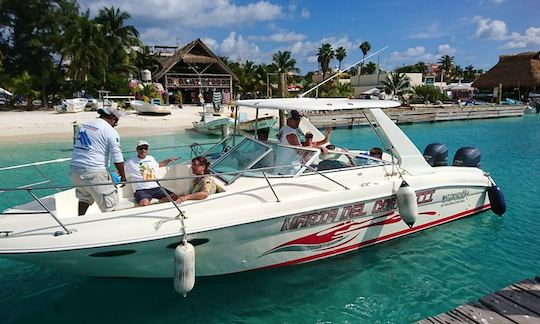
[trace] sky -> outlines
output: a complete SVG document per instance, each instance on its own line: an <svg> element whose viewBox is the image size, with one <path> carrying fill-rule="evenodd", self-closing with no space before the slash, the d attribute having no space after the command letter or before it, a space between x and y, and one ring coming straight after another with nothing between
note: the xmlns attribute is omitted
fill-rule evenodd
<svg viewBox="0 0 540 324"><path fill-rule="evenodd" d="M316 51L324 43L330 43L334 49L343 46L347 51L347 57L343 60L342 67L347 67L363 57L358 45L367 40L372 46L368 55L388 46L388 48L366 61L378 62L383 70L389 70L421 61L427 63L437 63L441 56L446 54L454 56L455 62L463 68L468 65L486 71L496 64L499 56L530 51L540 51L540 0L453 0L449 1L411 0L336 0L330 1L314 0L264 1L229 0L78 0L82 10L90 9L91 15L96 15L101 8L114 6L130 14L132 18L126 22L136 27L140 34L140 38L146 45L181 46L199 37L217 54L242 62L249 60L259 63L271 63L273 54L279 51L290 51L302 74L318 70ZM331 67L336 67L338 63L335 59Z"/></svg>

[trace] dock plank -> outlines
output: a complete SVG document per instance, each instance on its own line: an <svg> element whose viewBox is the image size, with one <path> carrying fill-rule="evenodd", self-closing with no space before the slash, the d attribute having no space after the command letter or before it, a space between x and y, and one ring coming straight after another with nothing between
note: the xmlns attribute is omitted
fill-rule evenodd
<svg viewBox="0 0 540 324"><path fill-rule="evenodd" d="M478 302L474 302L463 305L444 313L429 317L417 323L454 323L458 322L467 323L521 323L525 324L540 323L540 276L536 276L534 280L528 279L522 281L508 286L496 292L480 298Z"/></svg>
<svg viewBox="0 0 540 324"><path fill-rule="evenodd" d="M511 285L513 286L506 287L496 293L496 294L505 298L512 301L520 306L529 310L536 314L538 316L540 316L540 298L533 294L529 294L527 290L522 290L516 285Z"/></svg>
<svg viewBox="0 0 540 324"><path fill-rule="evenodd" d="M485 306L490 309L508 318L517 323L529 324L538 324L540 321L540 316L531 311L527 309L522 307L515 302L508 300L504 297L500 296L495 293L484 297L480 298L480 302Z"/></svg>
<svg viewBox="0 0 540 324"><path fill-rule="evenodd" d="M446 324L449 323L494 323L509 324L514 323L509 319L485 307L478 303L470 303L468 304L462 305L457 308L446 313L439 314L425 319L418 322L423 324L436 323Z"/></svg>

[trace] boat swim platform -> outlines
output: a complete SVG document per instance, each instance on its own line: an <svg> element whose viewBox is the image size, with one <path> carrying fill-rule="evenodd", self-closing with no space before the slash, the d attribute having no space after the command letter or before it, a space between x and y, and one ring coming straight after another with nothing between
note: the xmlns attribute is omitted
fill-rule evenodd
<svg viewBox="0 0 540 324"><path fill-rule="evenodd" d="M492 106L461 106L439 107L413 107L387 108L383 111L397 124L406 124L463 120L494 118L509 117L518 117L523 115L526 108L526 105L504 105ZM317 127L344 127L365 126L369 125L361 110L349 110L345 111L330 111L312 112L304 113L305 116L309 118L312 124Z"/></svg>
<svg viewBox="0 0 540 324"><path fill-rule="evenodd" d="M540 323L540 275L533 279L528 279L509 286L489 295L482 297L477 301L462 305L450 311L435 316L429 317L418 322L422 324L463 323Z"/></svg>

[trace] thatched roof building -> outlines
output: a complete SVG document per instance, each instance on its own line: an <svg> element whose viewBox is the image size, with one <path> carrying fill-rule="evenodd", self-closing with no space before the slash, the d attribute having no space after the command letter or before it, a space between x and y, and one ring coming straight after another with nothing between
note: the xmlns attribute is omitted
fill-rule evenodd
<svg viewBox="0 0 540 324"><path fill-rule="evenodd" d="M492 68L473 82L473 87L484 89L492 89L502 83L503 88L524 88L532 90L540 89L540 52L528 52L512 55L501 55L497 64Z"/></svg>
<svg viewBox="0 0 540 324"><path fill-rule="evenodd" d="M224 98L224 102L232 99L233 82L237 82L238 78L228 66L200 39L196 39L178 50L171 56L160 58L158 60L162 68L153 76L154 81L162 83L169 92L181 91L184 99L184 103L194 103L198 102L197 96L200 94L204 95L206 102L211 102L217 98Z"/></svg>

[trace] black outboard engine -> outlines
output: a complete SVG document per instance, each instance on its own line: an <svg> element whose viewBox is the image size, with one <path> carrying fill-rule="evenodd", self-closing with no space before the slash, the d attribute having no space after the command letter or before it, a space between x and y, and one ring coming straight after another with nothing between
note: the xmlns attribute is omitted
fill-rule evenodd
<svg viewBox="0 0 540 324"><path fill-rule="evenodd" d="M461 147L456 151L453 162L453 166L476 167L480 167L481 154L478 148L472 147Z"/></svg>
<svg viewBox="0 0 540 324"><path fill-rule="evenodd" d="M425 159L431 167L443 166L447 166L448 162L448 150L445 144L439 143L432 143L427 145L424 151L423 155Z"/></svg>

